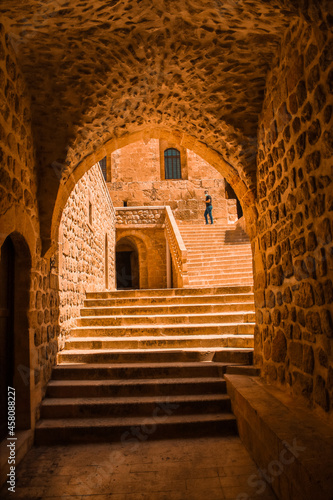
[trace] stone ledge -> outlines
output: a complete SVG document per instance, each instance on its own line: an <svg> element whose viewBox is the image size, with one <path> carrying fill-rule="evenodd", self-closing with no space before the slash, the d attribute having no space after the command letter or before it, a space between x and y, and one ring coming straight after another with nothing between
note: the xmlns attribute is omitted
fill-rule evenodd
<svg viewBox="0 0 333 500"><path fill-rule="evenodd" d="M273 389L261 383L259 379L242 375L227 375L224 376L227 382L227 390L232 402L233 411L236 417L240 436L259 468L263 471L279 499L284 500L290 499L305 500L313 499L320 500L332 500L333 482L332 472L333 462L333 429L331 425L311 411L277 389ZM249 484L254 486L253 495L263 486L259 469L257 475L249 476Z"/></svg>

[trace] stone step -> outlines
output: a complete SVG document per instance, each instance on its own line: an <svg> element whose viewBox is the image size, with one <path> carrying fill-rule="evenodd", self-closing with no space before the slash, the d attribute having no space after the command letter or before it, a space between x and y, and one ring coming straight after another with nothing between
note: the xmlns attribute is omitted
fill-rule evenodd
<svg viewBox="0 0 333 500"><path fill-rule="evenodd" d="M252 256L241 258L237 258L234 256L231 258L225 258L222 253L221 255L217 256L211 256L211 259L207 260L207 256L205 255L201 255L194 258L191 257L191 262L196 263L204 263L214 265L222 265L229 266L231 261L234 265L251 265L252 267ZM191 255L189 251L187 255Z"/></svg>
<svg viewBox="0 0 333 500"><path fill-rule="evenodd" d="M196 284L197 283L195 279L194 278L190 279L189 280L189 284L184 286L186 287L187 286L192 286ZM204 286L204 283L207 287L211 286L212 283L208 280L205 281L200 283L200 286ZM253 280L248 278L247 278L243 280L244 283L248 282L249 284L253 284Z"/></svg>
<svg viewBox="0 0 333 500"><path fill-rule="evenodd" d="M231 275L218 276L216 279L215 277L216 283L214 283L214 277L210 276L205 277L204 275L202 276L195 276L196 280L200 281L200 279L204 282L203 284L198 286L207 286L207 282L206 284L207 279L213 282L208 286L213 286L217 284L229 284L230 286L234 285L236 286L239 284L245 284L252 283L253 281L253 274L251 273L243 273L245 274L238 277L234 277ZM247 275L250 274L250 276Z"/></svg>
<svg viewBox="0 0 333 500"><path fill-rule="evenodd" d="M82 308L80 312L81 317L98 316L110 316L133 315L169 314L178 315L182 314L205 313L222 313L239 311L244 312L254 312L254 305L252 300L247 302L240 302L219 304L219 303L214 304L212 303L201 304L169 305L140 305L126 306L100 307Z"/></svg>
<svg viewBox="0 0 333 500"><path fill-rule="evenodd" d="M187 238L190 239L195 239L196 236L199 236L206 239L207 235L212 242L214 237L220 238L227 242L231 244L235 241L243 241L247 244L250 244L250 240L246 233L241 233L227 230L210 228L209 233L206 232L204 227L204 231L200 231L200 229L195 231L187 231L182 228L180 232L183 239Z"/></svg>
<svg viewBox="0 0 333 500"><path fill-rule="evenodd" d="M209 227L209 235L215 234L220 235L227 236L228 239L232 238L234 240L242 239L248 242L250 242L249 238L245 232L235 231L231 231L227 228L215 227ZM182 237L195 237L195 235L200 234L207 236L206 227L199 226L199 228L195 228L192 230L188 230L185 228L181 228L180 232L181 232Z"/></svg>
<svg viewBox="0 0 333 500"><path fill-rule="evenodd" d="M225 248L220 245L215 248L207 248L203 250L199 248L191 247L187 246L186 249L188 255L195 256L203 255L205 256L218 257L220 256L225 258L229 258L230 260L239 258L244 257L252 258L252 254L249 250L245 249L241 250L234 249L234 250L230 249L226 250Z"/></svg>
<svg viewBox="0 0 333 500"><path fill-rule="evenodd" d="M229 254L233 252L236 254L241 253L239 254L246 253L251 253L251 246L247 244L240 244L236 245L226 244L222 241L209 242L209 244L204 243L197 238L195 242L191 242L184 240L185 245L188 250L196 249L200 249L207 252L210 251L219 251L223 253L227 253Z"/></svg>
<svg viewBox="0 0 333 500"><path fill-rule="evenodd" d="M244 270L248 270L249 272L253 272L252 269L252 259L253 258L237 262L233 259L228 260L224 260L217 258L205 258L205 256L197 257L193 260L189 254L187 261L187 266L195 267L200 271L205 267L211 270L216 270L220 269L222 271L227 272L231 275Z"/></svg>
<svg viewBox="0 0 333 500"><path fill-rule="evenodd" d="M230 261L228 260L214 259L216 260L208 260L203 257L196 259L187 260L187 268L194 267L199 270L203 269L205 267L212 269L224 269L232 272L230 269ZM245 260L234 262L233 260L233 264L237 270L242 270L246 269L252 272L252 259L243 259Z"/></svg>
<svg viewBox="0 0 333 500"><path fill-rule="evenodd" d="M231 279L211 279L209 278L200 280L196 278L192 278L190 281L189 286L205 286L210 287L222 282L222 283L231 284L229 285L236 284L247 284L252 285L253 283L253 278L245 277L243 278Z"/></svg>
<svg viewBox="0 0 333 500"><path fill-rule="evenodd" d="M220 286L215 287L205 288L196 287L184 289L184 288L147 289L118 290L103 292L86 292L86 299L113 298L141 297L146 298L174 297L206 295L225 295L253 293L253 288L248 286Z"/></svg>
<svg viewBox="0 0 333 500"><path fill-rule="evenodd" d="M77 323L78 328L87 326L91 327L98 326L128 326L159 325L178 325L197 324L234 323L248 323L256 321L254 313L247 313L244 311L235 311L237 312L211 313L212 312L197 314L199 313L178 315L174 314L167 314L163 315L159 314L151 314L147 316L141 315L105 316L91 316L78 318Z"/></svg>
<svg viewBox="0 0 333 500"><path fill-rule="evenodd" d="M101 418L105 417L142 416L148 417L152 415L157 407L167 406L173 408L173 412L178 415L185 415L194 414L231 412L230 398L225 394L210 394L208 395L191 395L123 397L59 398L47 398L43 400L41 407L41 419L48 419L89 418L96 417Z"/></svg>
<svg viewBox="0 0 333 500"><path fill-rule="evenodd" d="M184 382L185 378L190 380L197 377L210 378L222 377L229 366L248 364L248 359L239 359L237 356L233 363L219 362L210 361L204 362L192 362L184 360L186 362L159 362L139 363L133 362L126 364L99 364L77 365L63 364L54 366L52 372L52 381L78 381L83 384L86 381L103 380L105 379L114 381L118 380L125 381L132 379L157 379L161 381L163 378L166 382L170 379L181 378ZM235 355L235 349L231 354ZM159 358L158 353L155 354Z"/></svg>
<svg viewBox="0 0 333 500"><path fill-rule="evenodd" d="M84 302L84 307L98 307L105 306L109 307L115 306L119 307L136 306L143 305L141 306L181 305L212 304L210 303L219 304L234 303L254 301L254 294L251 292L249 293L226 294L220 295L218 294L212 297L210 294L194 296L193 295L176 297L172 296L139 297L113 298L86 299ZM247 288L252 290L252 286ZM202 293L205 288L201 288Z"/></svg>
<svg viewBox="0 0 333 500"><path fill-rule="evenodd" d="M221 394L226 392L226 384L224 380L213 377L207 377L193 378L164 378L140 379L140 378L121 380L104 379L94 380L51 380L47 387L46 398L70 398L113 397L151 396L182 395L217 394Z"/></svg>
<svg viewBox="0 0 333 500"><path fill-rule="evenodd" d="M245 258L247 262L252 262L252 254L247 253L237 254L232 253L228 254L221 251L211 252L204 252L197 250L192 249L187 251L187 261L198 260L204 260L212 262L218 262L225 263L229 262L235 270L237 261L244 261Z"/></svg>
<svg viewBox="0 0 333 500"><path fill-rule="evenodd" d="M224 263L227 273L220 277L220 269L201 266L201 274L207 272L202 285L180 289L113 291L89 293L71 337L66 339L64 349L58 353L58 365L54 368L41 409L42 420L36 426L36 444L43 444L64 442L111 441L132 435L133 429L148 429L146 433L156 438L237 433L236 419L230 414L231 406L223 376L227 368L252 363L254 339L254 317L253 286L222 284L218 280L216 286L207 286L208 279L230 280L228 264ZM246 271L242 272L238 263L237 272L245 280ZM163 418L157 418L163 410Z"/></svg>
<svg viewBox="0 0 333 500"><path fill-rule="evenodd" d="M241 269L236 273L229 272L226 270L222 270L220 269L215 271L215 272L209 269L204 268L198 269L194 267L188 267L188 274L192 277L198 277L204 280L213 278L218 279L222 278L223 279L228 279L253 278L253 274L252 271L245 270Z"/></svg>
<svg viewBox="0 0 333 500"><path fill-rule="evenodd" d="M247 248L251 248L249 241L243 238L235 239L229 240L231 239L226 239L224 235L211 235L209 240L212 247L219 245L225 248L229 248L233 247L240 250L243 246ZM191 245L197 245L202 242L197 240L201 238L197 235L192 237L182 235L182 238L186 246L187 245L193 246Z"/></svg>
<svg viewBox="0 0 333 500"><path fill-rule="evenodd" d="M224 276L220 276L219 274L211 275L212 274L206 275L199 275L193 272L188 272L187 276L188 276L190 286L194 282L199 282L199 284L201 280L202 285L206 284L206 285L210 286L210 284L218 282L220 283L223 282L234 283L238 281L242 282L242 283L246 282L253 283L253 277L248 275L244 273L244 275L236 278L228 278Z"/></svg>
<svg viewBox="0 0 333 500"><path fill-rule="evenodd" d="M191 248L193 249L187 249L187 256L191 256L191 259L197 260L210 258L211 262L218 261L222 263L224 262L226 263L247 262L252 262L252 254L247 252L237 254L233 252L227 253L220 250L212 252L203 252L199 250Z"/></svg>
<svg viewBox="0 0 333 500"><path fill-rule="evenodd" d="M165 411L160 410L155 416L147 417L95 418L41 420L37 423L35 431L35 445L49 445L61 443L82 443L99 441L104 442L115 442L120 441L125 442L140 442L133 432L139 430L144 439L163 439L177 437L199 437L219 435L237 435L237 424L234 415L228 412L218 414L180 415L170 414L171 410Z"/></svg>
<svg viewBox="0 0 333 500"><path fill-rule="evenodd" d="M134 336L137 337L142 336L146 337L153 336L159 336L164 337L166 336L199 335L203 336L211 334L219 335L224 334L253 334L254 328L254 323L249 322L235 323L224 323L218 322L216 323L196 323L184 325L183 324L147 325L129 325L120 327L116 326L79 326L71 330L71 338L78 337L98 337L105 336L110 338L119 337L126 337L130 338Z"/></svg>
<svg viewBox="0 0 333 500"><path fill-rule="evenodd" d="M253 273L246 270L240 270L237 275L230 273L225 272L222 270L218 269L212 272L208 268L203 268L201 272L194 268L188 268L187 275L193 278L197 279L201 279L205 281L208 279L225 280L231 281L236 280L249 279L253 280Z"/></svg>
<svg viewBox="0 0 333 500"><path fill-rule="evenodd" d="M204 286L205 285L208 287L212 285L211 281L214 281L212 280L206 280L202 282L201 281L200 286ZM196 284L197 282L195 278L189 278L189 284L184 286L186 287L187 286L192 286ZM254 279L246 278L241 281L249 284L253 284L253 280Z"/></svg>
<svg viewBox="0 0 333 500"><path fill-rule="evenodd" d="M245 264L252 263L252 255L246 255L239 257L234 255L230 256L224 256L223 253L215 254L210 254L209 259L206 254L198 253L195 255L188 251L188 256L190 256L191 262L200 262L204 261L205 262L209 261L211 263L228 264L232 263L236 267L237 264Z"/></svg>
<svg viewBox="0 0 333 500"><path fill-rule="evenodd" d="M231 333L218 335L214 334L208 334L203 337L197 333L194 335L184 335L180 336L174 335L151 336L111 337L105 337L101 336L95 337L69 337L66 341L64 350L60 354L73 350L86 350L129 349L150 349L163 348L167 349L188 348L203 348L226 347L232 347L253 348L254 341L253 334L240 333L234 334Z"/></svg>
<svg viewBox="0 0 333 500"><path fill-rule="evenodd" d="M183 239L185 246L188 251L196 250L200 250L200 249L204 252L208 252L210 251L215 252L219 252L225 254L229 254L233 252L236 254L248 253L248 254L252 253L251 248L247 243L229 244L225 243L221 240L216 239L214 243L204 246L202 242L198 241L198 237L195 241L191 241L187 239Z"/></svg>
<svg viewBox="0 0 333 500"><path fill-rule="evenodd" d="M246 235L245 231L241 231L234 228L230 228L230 227L217 224L206 224L204 221L202 225L197 225L185 226L181 224L179 227L181 234L195 234L200 233L206 235L208 230L210 232L207 234L216 233L231 233L237 236L242 235Z"/></svg>
<svg viewBox="0 0 333 500"><path fill-rule="evenodd" d="M236 227L232 224L223 224L219 221L212 224L207 224L203 220L201 224L192 224L184 225L180 222L179 227L181 233L186 232L195 233L199 231L203 232L203 233L207 234L207 231L222 231L237 235L248 235L242 228Z"/></svg>
<svg viewBox="0 0 333 500"><path fill-rule="evenodd" d="M187 269L194 269L199 272L207 271L216 272L221 272L226 273L229 275L233 274L230 268L230 263L228 262L208 261L204 259L195 261L189 260L187 262ZM247 272L253 275L252 266L252 261L245 262L238 262L236 267L238 272Z"/></svg>
<svg viewBox="0 0 333 500"><path fill-rule="evenodd" d="M206 237L202 238L198 235L192 239L184 237L183 239L185 246L192 247L200 247L200 244L203 250L207 250L216 248L225 251L229 251L234 250L235 252L239 251L240 252L244 251L251 252L251 246L248 242L244 241L234 242L226 242L224 237L217 237L211 236L207 242Z"/></svg>
<svg viewBox="0 0 333 500"><path fill-rule="evenodd" d="M218 347L212 348L179 348L171 349L169 348L135 349L82 350L60 351L58 354L58 363L70 364L75 363L79 364L114 363L148 363L156 364L157 362L162 363L189 363L198 362L207 363L213 361L224 363L238 363L251 364L253 357L253 348Z"/></svg>

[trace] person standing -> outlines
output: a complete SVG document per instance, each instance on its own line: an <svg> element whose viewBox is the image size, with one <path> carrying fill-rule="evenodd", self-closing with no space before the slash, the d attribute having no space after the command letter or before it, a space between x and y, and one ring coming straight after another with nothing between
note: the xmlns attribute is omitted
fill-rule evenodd
<svg viewBox="0 0 333 500"><path fill-rule="evenodd" d="M208 223L208 216L209 216L211 223L212 224L213 224L212 209L212 197L208 194L208 190L206 190L205 193L206 197L205 198L206 208L204 214L206 222L207 225Z"/></svg>

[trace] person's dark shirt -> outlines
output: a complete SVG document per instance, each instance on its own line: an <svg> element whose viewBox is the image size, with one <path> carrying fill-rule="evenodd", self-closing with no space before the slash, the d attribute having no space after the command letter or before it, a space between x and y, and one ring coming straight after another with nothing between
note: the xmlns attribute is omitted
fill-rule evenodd
<svg viewBox="0 0 333 500"><path fill-rule="evenodd" d="M206 195L206 207L212 206L212 199L210 195Z"/></svg>

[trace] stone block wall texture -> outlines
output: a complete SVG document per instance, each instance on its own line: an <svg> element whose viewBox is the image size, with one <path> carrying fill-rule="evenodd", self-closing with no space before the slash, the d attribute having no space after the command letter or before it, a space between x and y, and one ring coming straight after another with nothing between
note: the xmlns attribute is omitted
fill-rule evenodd
<svg viewBox="0 0 333 500"><path fill-rule="evenodd" d="M59 308L58 279L51 271L50 260L41 257L41 246L37 196L36 163L30 113L31 108L29 94L26 88L24 79L19 69L14 50L2 24L0 24L0 247L8 236L14 233L21 236L26 242L31 256L32 265L30 275L30 297L28 314L29 332L22 333L29 335L30 353L30 366L21 366L15 376L21 376L27 389L31 391L31 417L32 427L39 416L39 405L56 358L57 346Z"/></svg>
<svg viewBox="0 0 333 500"><path fill-rule="evenodd" d="M111 154L111 181L108 185L110 194L115 207L123 206L125 200L129 206L160 205L170 205L176 219L187 222L203 220L203 213L205 209L204 196L204 190L208 189L213 199L214 213L215 218L223 223L234 222L237 218L236 201L225 199L225 181L219 172L200 157L191 151L186 149L187 178L179 180L162 180L164 167L163 150L160 155L160 140L152 139L147 142L139 141L124 147Z"/></svg>
<svg viewBox="0 0 333 500"><path fill-rule="evenodd" d="M155 224L163 225L165 221L165 208L158 209L156 206L156 209L147 207L148 208L142 208L135 209L133 206L133 209L120 208L116 209L116 224L121 226L124 225L137 225L139 230L141 225L157 225Z"/></svg>
<svg viewBox="0 0 333 500"><path fill-rule="evenodd" d="M333 100L333 38L324 25L318 26L299 21L291 26L284 39L277 64L268 76L266 94L259 129L258 162L258 237L254 243L255 255L256 348L256 362L262 365L262 372L266 380L289 385L293 393L303 395L311 402L327 411L331 410L333 405L333 285L333 247L332 243L333 223L333 122L332 118Z"/></svg>
<svg viewBox="0 0 333 500"><path fill-rule="evenodd" d="M115 212L104 181L99 165L97 164L88 170L76 185L69 197L62 215L59 240L59 274L60 296L60 326L61 330L60 345L79 315L87 291L102 291L106 289L106 258L108 259L108 289L115 289ZM106 234L108 242L108 251L106 257L105 244Z"/></svg>

